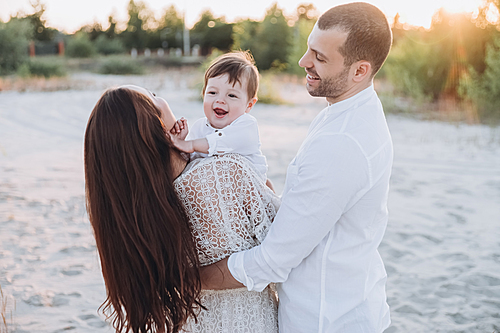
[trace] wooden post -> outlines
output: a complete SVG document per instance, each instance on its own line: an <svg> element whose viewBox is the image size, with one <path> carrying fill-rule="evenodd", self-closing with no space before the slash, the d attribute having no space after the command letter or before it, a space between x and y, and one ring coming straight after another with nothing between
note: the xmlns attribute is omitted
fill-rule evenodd
<svg viewBox="0 0 500 333"><path fill-rule="evenodd" d="M34 41L30 41L29 48L29 56L31 57L35 57L35 43Z"/></svg>
<svg viewBox="0 0 500 333"><path fill-rule="evenodd" d="M64 43L62 40L58 42L58 55L60 56L64 56L65 51L64 47Z"/></svg>

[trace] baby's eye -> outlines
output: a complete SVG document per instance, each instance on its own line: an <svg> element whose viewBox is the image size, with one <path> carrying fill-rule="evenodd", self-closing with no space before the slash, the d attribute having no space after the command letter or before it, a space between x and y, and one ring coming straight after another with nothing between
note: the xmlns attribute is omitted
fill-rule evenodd
<svg viewBox="0 0 500 333"><path fill-rule="evenodd" d="M232 98L237 98L237 96L233 94L229 94L228 96Z"/></svg>
<svg viewBox="0 0 500 333"><path fill-rule="evenodd" d="M215 92L213 91L207 91L207 93L205 94L210 95L215 95Z"/></svg>

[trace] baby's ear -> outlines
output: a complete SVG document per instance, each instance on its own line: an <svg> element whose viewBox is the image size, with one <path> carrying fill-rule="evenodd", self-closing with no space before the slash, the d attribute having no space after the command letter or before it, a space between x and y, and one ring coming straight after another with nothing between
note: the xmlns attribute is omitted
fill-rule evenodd
<svg viewBox="0 0 500 333"><path fill-rule="evenodd" d="M245 113L249 113L250 111L256 103L258 99L256 98L258 97L255 97L253 98L248 101L247 108L245 111Z"/></svg>

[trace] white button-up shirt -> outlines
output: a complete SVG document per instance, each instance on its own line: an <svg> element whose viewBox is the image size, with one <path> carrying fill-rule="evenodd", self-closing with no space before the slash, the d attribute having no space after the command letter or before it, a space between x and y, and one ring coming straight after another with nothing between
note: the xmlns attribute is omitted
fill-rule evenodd
<svg viewBox="0 0 500 333"><path fill-rule="evenodd" d="M383 237L388 219L387 205L388 189L393 157L392 142L381 104L372 86L350 98L329 106L320 113L311 124L308 135L288 168L282 204L266 238L261 245L250 250L234 254L229 258L228 266L233 276L250 290L261 291L269 282L283 282L278 284L280 332L325 332L372 333L381 332L391 324L385 291L386 273L382 260L377 249Z"/></svg>
<svg viewBox="0 0 500 333"><path fill-rule="evenodd" d="M190 128L189 133L186 139L191 140L202 138L206 138L209 145L209 149L208 154L194 153L192 158L211 156L219 154L232 153L238 153L251 161L259 173L263 181L267 181L267 161L260 148L261 146L257 121L253 116L246 113L235 119L230 125L220 129L216 129L211 126L206 117L198 119Z"/></svg>

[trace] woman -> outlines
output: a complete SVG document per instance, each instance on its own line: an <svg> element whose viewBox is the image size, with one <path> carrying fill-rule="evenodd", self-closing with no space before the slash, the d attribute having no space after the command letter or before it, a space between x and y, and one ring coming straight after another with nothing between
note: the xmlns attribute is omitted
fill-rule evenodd
<svg viewBox="0 0 500 333"><path fill-rule="evenodd" d="M107 298L103 306L117 332L181 332L277 332L276 305L272 292L268 289L261 293L249 292L245 288L226 291L202 291L198 267L215 262L234 252L250 248L262 241L278 207L277 197L260 181L252 165L239 155L226 155L189 162L172 144L167 131L175 125L175 119L166 102L145 89L134 86L124 86L104 93L94 108L87 124L84 148L87 206L90 221L93 227L107 291Z"/></svg>

